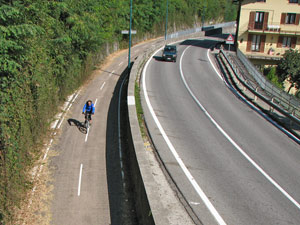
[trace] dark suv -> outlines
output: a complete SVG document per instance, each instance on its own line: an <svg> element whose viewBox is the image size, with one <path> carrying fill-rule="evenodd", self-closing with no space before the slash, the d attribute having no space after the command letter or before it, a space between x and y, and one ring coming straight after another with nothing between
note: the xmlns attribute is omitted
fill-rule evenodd
<svg viewBox="0 0 300 225"><path fill-rule="evenodd" d="M177 50L176 45L166 45L164 48L162 56L162 59L166 61L168 60L176 62L177 54Z"/></svg>

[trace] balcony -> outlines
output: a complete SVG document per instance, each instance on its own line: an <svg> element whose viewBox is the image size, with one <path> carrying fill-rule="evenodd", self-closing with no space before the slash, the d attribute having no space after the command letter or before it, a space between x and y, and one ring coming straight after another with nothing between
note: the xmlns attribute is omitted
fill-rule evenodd
<svg viewBox="0 0 300 225"><path fill-rule="evenodd" d="M287 35L300 35L300 25L290 24L280 24L279 22L277 23L268 23L267 25L263 25L262 23L249 22L248 27L248 32L253 33L265 33Z"/></svg>

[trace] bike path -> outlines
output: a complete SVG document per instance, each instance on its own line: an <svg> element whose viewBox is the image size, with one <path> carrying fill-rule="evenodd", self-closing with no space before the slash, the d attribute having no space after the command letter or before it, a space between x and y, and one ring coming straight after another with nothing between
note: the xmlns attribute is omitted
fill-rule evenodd
<svg viewBox="0 0 300 225"><path fill-rule="evenodd" d="M58 143L54 146L57 156L52 159L52 164L54 179L53 184L54 188L53 193L52 216L52 224L111 224L110 211L108 195L106 163L106 126L109 104L116 84L122 71L126 65L122 60L126 58L123 56L103 71L96 71L92 79L86 86L82 88L78 97L74 103L70 111L66 116ZM82 114L82 107L89 98L95 103L95 114L92 118L92 124L87 134L85 132L79 124L85 120Z"/></svg>

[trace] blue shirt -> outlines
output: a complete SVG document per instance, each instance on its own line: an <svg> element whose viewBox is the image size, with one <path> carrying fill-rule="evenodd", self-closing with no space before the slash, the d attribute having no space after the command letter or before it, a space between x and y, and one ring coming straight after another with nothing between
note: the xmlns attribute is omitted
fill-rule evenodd
<svg viewBox="0 0 300 225"><path fill-rule="evenodd" d="M83 113L87 112L90 113L94 114L95 110L94 104L93 103L90 105L89 105L86 103L83 108Z"/></svg>

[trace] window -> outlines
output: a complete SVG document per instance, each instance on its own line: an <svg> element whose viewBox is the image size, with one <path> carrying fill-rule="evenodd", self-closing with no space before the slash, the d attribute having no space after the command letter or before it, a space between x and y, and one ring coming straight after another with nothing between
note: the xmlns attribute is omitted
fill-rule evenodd
<svg viewBox="0 0 300 225"><path fill-rule="evenodd" d="M292 39L293 38L289 37L284 36L283 38L282 47L287 48L291 48L291 43Z"/></svg>
<svg viewBox="0 0 300 225"><path fill-rule="evenodd" d="M289 0L289 3L298 3L298 0Z"/></svg>
<svg viewBox="0 0 300 225"><path fill-rule="evenodd" d="M257 29L261 29L263 28L264 16L264 12L256 12L255 17L255 23L254 28Z"/></svg>
<svg viewBox="0 0 300 225"><path fill-rule="evenodd" d="M260 35L254 35L252 36L251 51L255 51L259 52L260 50L260 46L261 40L260 36L261 37Z"/></svg>
<svg viewBox="0 0 300 225"><path fill-rule="evenodd" d="M286 24L295 24L296 18L296 14L294 13L287 13L285 21Z"/></svg>
<svg viewBox="0 0 300 225"><path fill-rule="evenodd" d="M279 48L294 48L292 49L296 48L297 38L296 36L279 36L277 46Z"/></svg>

